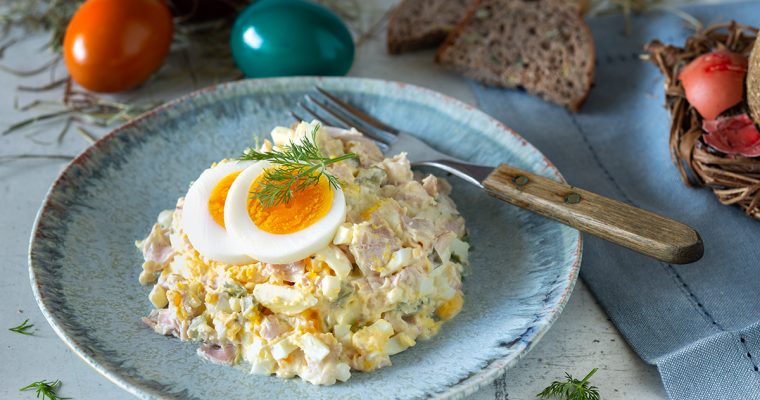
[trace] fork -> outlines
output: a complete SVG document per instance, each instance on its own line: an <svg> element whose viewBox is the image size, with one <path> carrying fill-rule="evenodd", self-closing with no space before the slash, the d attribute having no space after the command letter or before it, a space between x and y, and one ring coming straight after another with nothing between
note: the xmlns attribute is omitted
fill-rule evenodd
<svg viewBox="0 0 760 400"><path fill-rule="evenodd" d="M318 86L314 95L306 94L298 106L315 118L329 125L347 129L355 128L377 144L384 154L406 153L413 167L427 166L445 171L481 188L490 195L507 203L529 210L605 240L668 263L683 264L694 262L702 257L704 250L702 241L697 231L684 224L666 217L581 189L504 164L495 167L473 164L437 151L426 143L412 135L401 131L373 117ZM291 112L292 116L300 121L306 120L295 112Z"/></svg>

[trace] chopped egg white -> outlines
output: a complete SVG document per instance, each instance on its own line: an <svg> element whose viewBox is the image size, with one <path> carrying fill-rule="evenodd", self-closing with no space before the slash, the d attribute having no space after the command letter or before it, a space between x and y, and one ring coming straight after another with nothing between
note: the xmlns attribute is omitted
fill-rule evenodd
<svg viewBox="0 0 760 400"><path fill-rule="evenodd" d="M323 261L331 268L340 279L345 279L351 271L352 267L351 263L347 256L339 248L332 246L327 246L314 253L314 261L320 262Z"/></svg>
<svg viewBox="0 0 760 400"><path fill-rule="evenodd" d="M269 309L276 312L288 315L292 315L300 313L317 304L317 299L309 293L302 290L286 286L276 285L267 283L263 283L255 286L253 290L253 295L257 301Z"/></svg>

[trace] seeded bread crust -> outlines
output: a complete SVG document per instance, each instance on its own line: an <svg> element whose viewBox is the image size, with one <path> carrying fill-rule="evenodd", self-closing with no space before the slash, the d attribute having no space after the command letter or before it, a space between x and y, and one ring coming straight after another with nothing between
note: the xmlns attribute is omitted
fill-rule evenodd
<svg viewBox="0 0 760 400"><path fill-rule="evenodd" d="M394 10L391 14L388 22L387 39L388 52L392 54L398 54L419 49L435 47L444 41L449 33L454 29L463 18L475 0L403 0Z"/></svg>
<svg viewBox="0 0 760 400"><path fill-rule="evenodd" d="M578 111L589 92L593 82L595 66L595 54L593 37L587 25L580 14L581 10L578 3L565 0L477 0L470 8L467 15L455 30L451 32L436 54L436 61L457 70L466 76L492 86L507 87L519 87L548 101L564 106L574 112Z"/></svg>

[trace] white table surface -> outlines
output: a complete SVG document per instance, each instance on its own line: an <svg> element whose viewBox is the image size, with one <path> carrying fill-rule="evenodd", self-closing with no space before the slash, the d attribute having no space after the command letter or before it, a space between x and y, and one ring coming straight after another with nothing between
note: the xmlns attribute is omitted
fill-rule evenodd
<svg viewBox="0 0 760 400"><path fill-rule="evenodd" d="M58 394L76 399L127 399L131 396L103 377L87 365L60 340L45 321L34 300L28 278L27 253L28 241L35 215L48 188L66 163L58 161L36 160L0 164L0 399L33 399L33 392L19 392L18 388L41 379L60 379L64 384ZM473 395L472 399L531 399L554 379L561 378L566 371L579 378L597 366L599 371L592 380L605 399L666 399L665 393L655 367L644 364L629 347L598 305L584 284L580 280L567 306L555 324L528 355L491 386ZM389 58L385 51L384 34L379 34L359 48L351 75L403 81L431 88L473 104L473 95L463 79L435 65L430 51ZM58 128L54 125L42 125L31 139L25 134L16 134L0 137L0 156L21 153L76 154L87 146L87 141L71 131L60 146L54 143ZM23 114L13 108L15 99L21 104L42 96L16 93L15 87L20 84L37 85L47 82L49 78L47 74L21 79L0 71L0 129L31 114ZM31 68L49 59L50 55L39 51L42 38L12 48L0 63L19 68ZM7 331L27 318L35 325L33 338ZM373 16L379 15L394 1L373 0L364 11ZM192 87L184 81L184 88L155 94L163 98L189 91ZM41 95L53 99L61 98L58 91ZM50 144L37 143L33 140L54 142Z"/></svg>

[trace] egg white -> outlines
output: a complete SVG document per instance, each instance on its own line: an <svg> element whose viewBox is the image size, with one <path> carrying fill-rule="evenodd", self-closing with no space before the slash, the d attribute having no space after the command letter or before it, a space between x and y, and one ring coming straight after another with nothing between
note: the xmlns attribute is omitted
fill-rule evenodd
<svg viewBox="0 0 760 400"><path fill-rule="evenodd" d="M255 225L248 212L247 205L250 194L250 187L255 180L270 164L266 162L260 162L245 169L236 179L230 189L225 205L225 224L229 232L242 246L248 256L263 262L277 264L291 263L305 258L315 253L330 243L339 225L345 221L346 207L344 195L340 188L333 188L333 199L331 207L327 214L318 221L306 228L299 231L287 234L274 234L262 230Z"/></svg>
<svg viewBox="0 0 760 400"><path fill-rule="evenodd" d="M253 161L229 161L205 170L193 184L186 195L182 215L182 223L183 229L194 248L203 256L218 262L237 265L250 263L254 261L224 227L220 226L213 218L208 208L209 199L213 190L220 180L232 173L243 170L257 163Z"/></svg>

